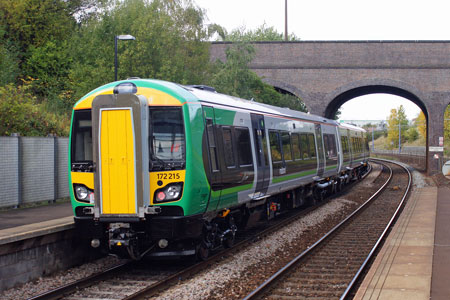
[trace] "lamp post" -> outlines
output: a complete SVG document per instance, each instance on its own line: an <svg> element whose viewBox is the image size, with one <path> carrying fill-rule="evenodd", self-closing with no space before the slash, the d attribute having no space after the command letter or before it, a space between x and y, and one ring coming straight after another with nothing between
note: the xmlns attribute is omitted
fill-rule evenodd
<svg viewBox="0 0 450 300"><path fill-rule="evenodd" d="M285 0L285 41L289 40L288 39L288 15L287 0Z"/></svg>
<svg viewBox="0 0 450 300"><path fill-rule="evenodd" d="M115 36L115 81L117 81L117 78L118 62L117 54L118 50L118 40L135 40L135 37L131 35L117 35L119 36Z"/></svg>

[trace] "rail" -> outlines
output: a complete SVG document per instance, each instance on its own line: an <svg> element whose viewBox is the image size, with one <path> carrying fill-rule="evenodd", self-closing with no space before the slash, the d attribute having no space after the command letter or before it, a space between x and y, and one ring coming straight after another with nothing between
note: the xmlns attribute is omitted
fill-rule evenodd
<svg viewBox="0 0 450 300"><path fill-rule="evenodd" d="M337 231L349 223L359 214L369 206L373 201L388 185L392 178L392 169L390 168L390 173L389 177L380 189L379 189L358 209L328 232L316 242L306 250L301 253L259 286L244 298L244 300L256 299L266 293L273 287L274 283L287 273L289 272L302 261L308 257L311 253L321 246L327 241L331 240L331 237L335 235ZM382 238L380 237L359 269L348 285L340 299L344 299L352 288L372 256L381 242ZM411 176L409 170L408 170L402 166L400 166L408 172L408 186L402 198L401 202L398 206L394 214L383 231L382 236L384 237L386 233L398 214L409 192L411 184ZM386 162L383 160L377 160L380 161Z"/></svg>

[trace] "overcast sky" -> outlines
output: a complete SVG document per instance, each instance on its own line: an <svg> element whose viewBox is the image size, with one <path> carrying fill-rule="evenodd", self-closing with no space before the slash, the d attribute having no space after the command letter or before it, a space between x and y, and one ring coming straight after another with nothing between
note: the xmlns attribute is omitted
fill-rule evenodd
<svg viewBox="0 0 450 300"><path fill-rule="evenodd" d="M307 1L293 0L288 0L288 30L302 40L450 40L450 1L436 0L409 1L403 0L379 0L375 1L353 0L311 0ZM210 22L222 25L229 31L235 28L243 26L247 29L254 29L265 23L276 28L280 32L284 32L285 0L194 0L197 5L205 10ZM407 116L411 119L416 117L420 110L417 106L408 100L399 97L387 95L371 95L356 98L343 105L341 119L348 120L363 119L379 120L387 118L391 108L396 108L401 104L405 105ZM377 105L370 106L370 97L378 97ZM370 111L370 115L363 115L361 111ZM385 104L379 105L382 98Z"/></svg>

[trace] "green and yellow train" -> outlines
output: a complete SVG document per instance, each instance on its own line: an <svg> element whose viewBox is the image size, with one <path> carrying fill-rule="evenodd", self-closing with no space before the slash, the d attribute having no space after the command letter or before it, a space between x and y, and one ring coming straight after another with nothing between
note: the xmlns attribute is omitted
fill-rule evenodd
<svg viewBox="0 0 450 300"><path fill-rule="evenodd" d="M143 256L171 256L198 255L204 259L212 249L223 246L228 247L233 244L236 232L255 220L270 219L283 212L307 204L308 199L320 200L327 194L339 191L344 184L360 176L367 168L368 149L363 129L348 125L343 125L325 118L220 94L205 86L186 86L158 80L131 79L107 84L89 93L74 105L70 141L70 192L76 225L82 236L90 239L92 247L101 247L111 252L137 259Z"/></svg>

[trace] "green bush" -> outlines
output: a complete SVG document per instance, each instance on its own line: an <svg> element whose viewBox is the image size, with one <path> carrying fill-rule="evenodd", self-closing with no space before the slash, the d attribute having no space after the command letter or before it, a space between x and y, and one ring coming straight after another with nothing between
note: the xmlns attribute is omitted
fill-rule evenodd
<svg viewBox="0 0 450 300"><path fill-rule="evenodd" d="M46 136L50 134L61 136L68 136L70 121L68 117L60 116L46 111L44 105L37 103L36 98L31 92L31 83L28 82L21 86L15 87L12 83L0 88L0 136L7 136L13 133L18 133L24 136Z"/></svg>

